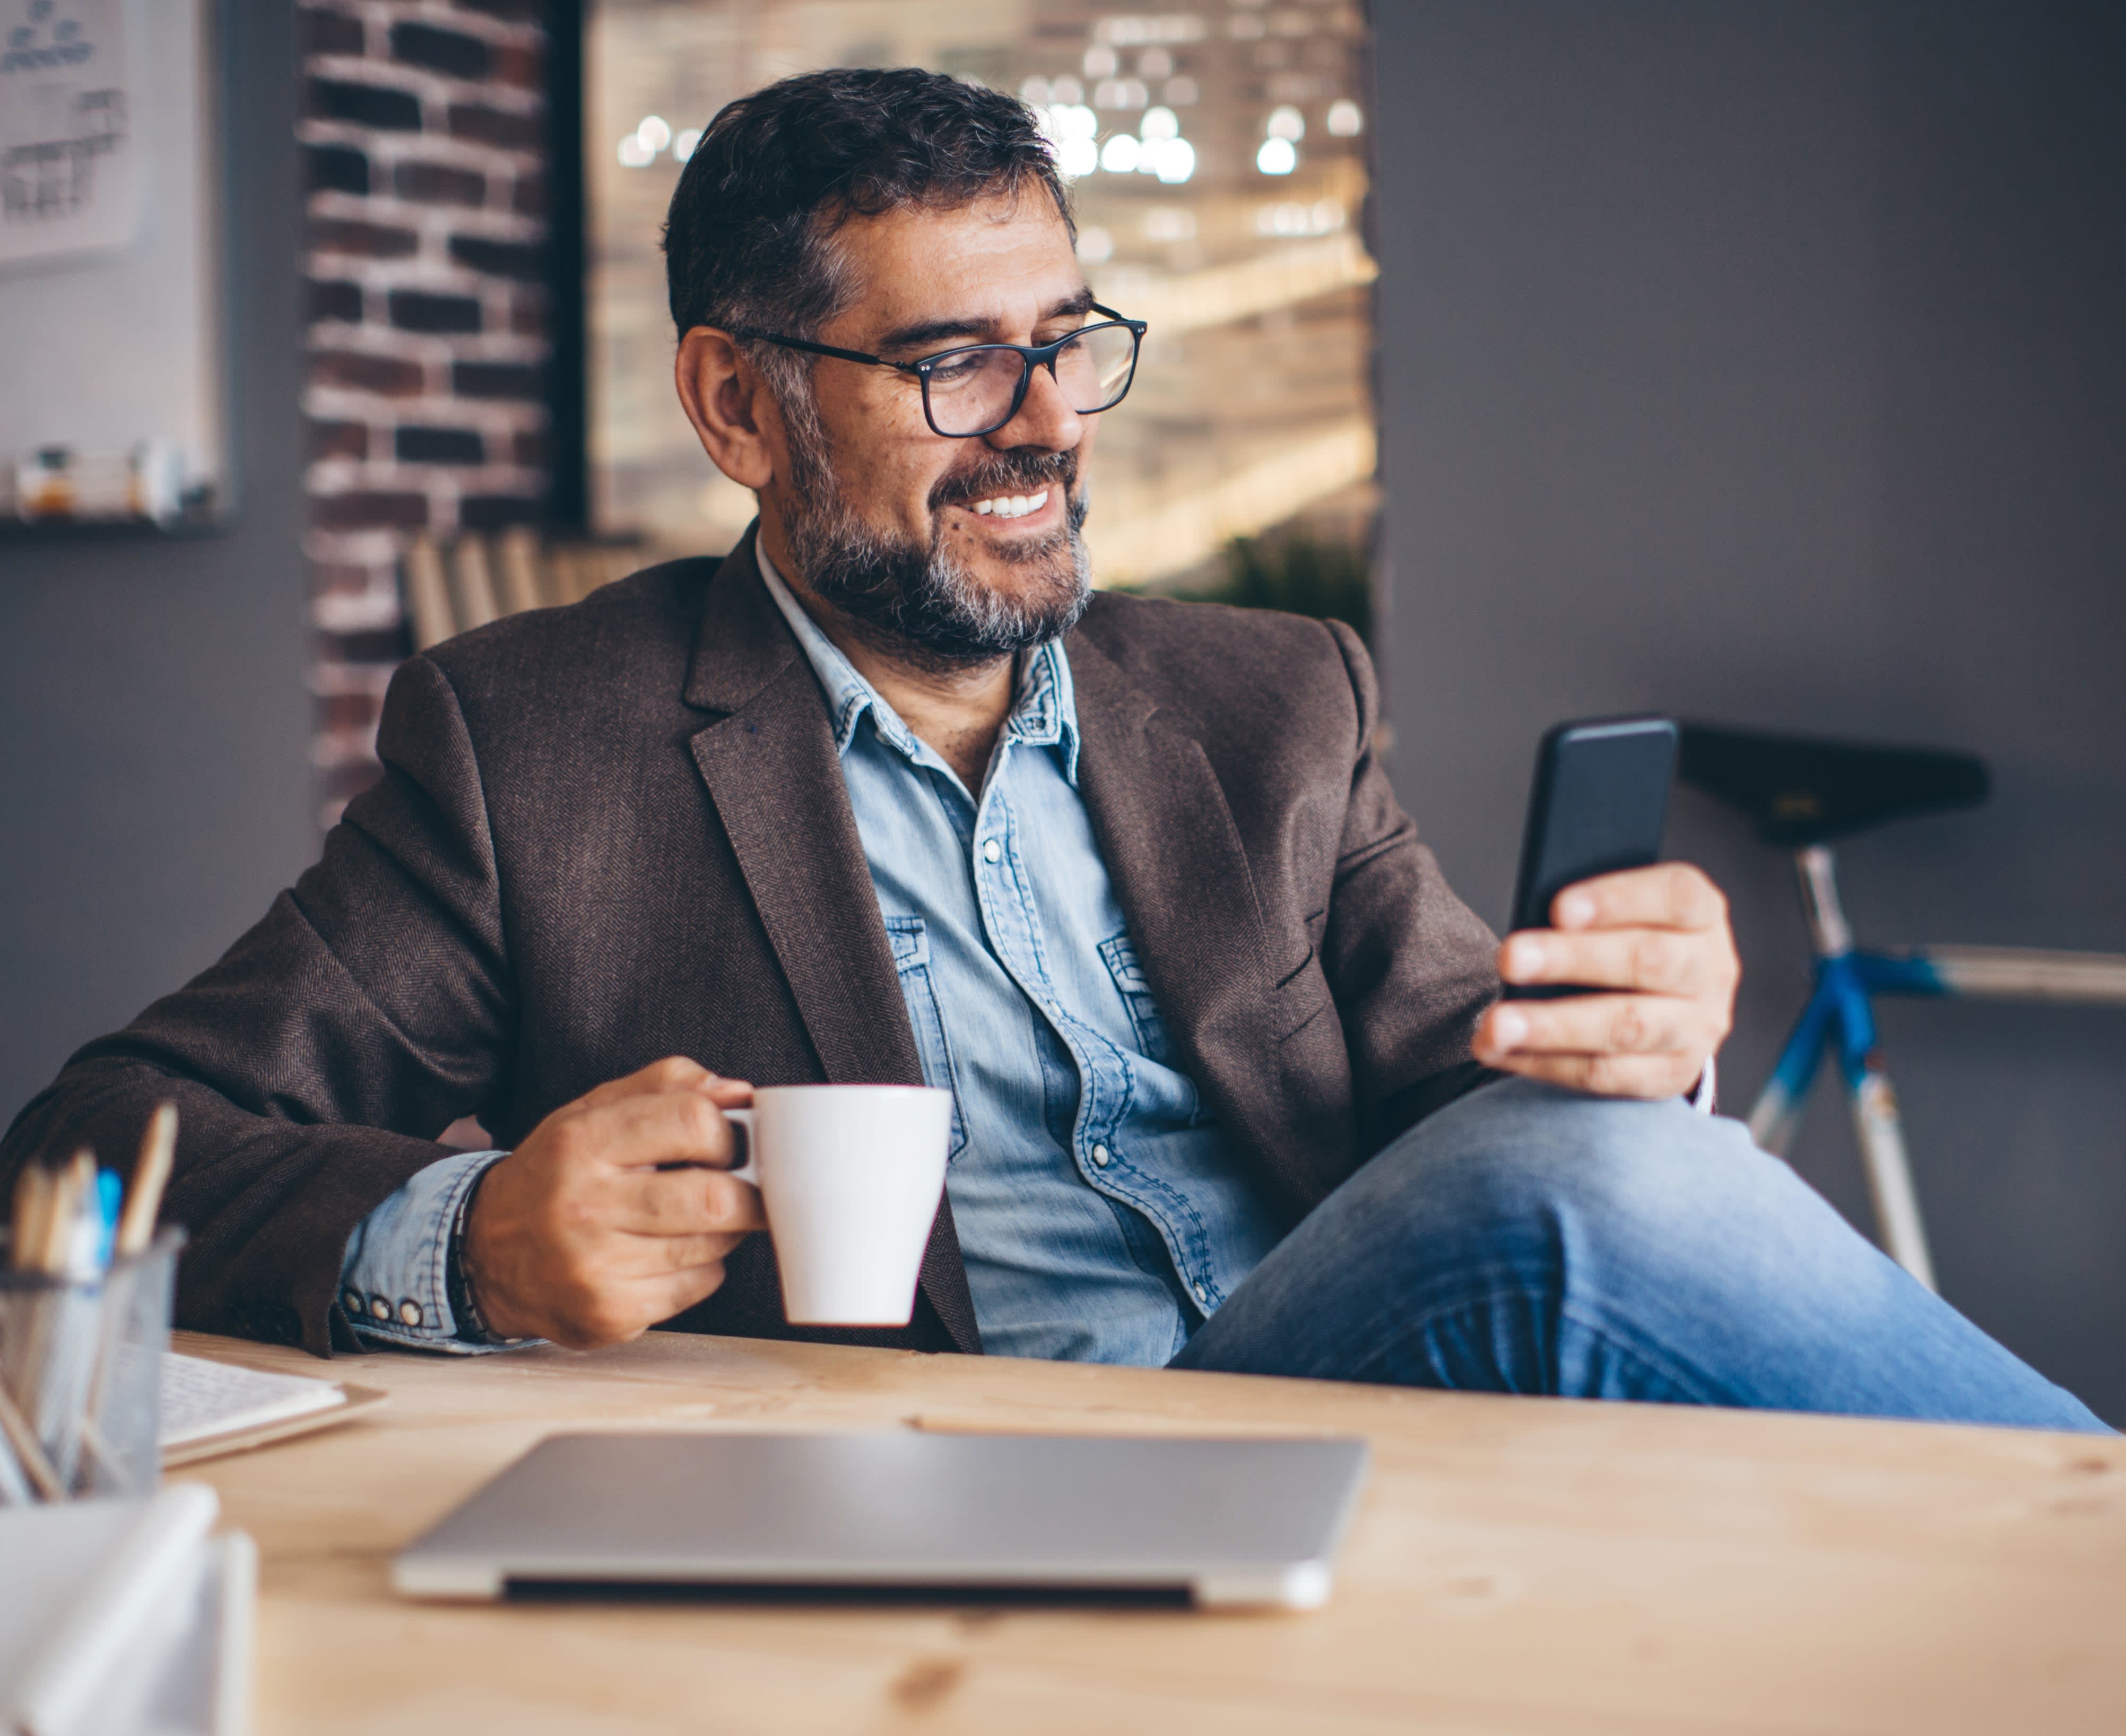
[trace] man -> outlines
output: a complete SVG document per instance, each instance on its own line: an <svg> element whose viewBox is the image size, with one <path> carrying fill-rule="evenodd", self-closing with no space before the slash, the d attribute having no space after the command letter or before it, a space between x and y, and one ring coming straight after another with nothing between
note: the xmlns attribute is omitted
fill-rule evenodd
<svg viewBox="0 0 2126 1736"><path fill-rule="evenodd" d="M1728 1023L1737 970L1720 896L1695 870L1672 864L1569 889L1550 929L1496 943L1448 890L1373 759L1373 678L1348 631L1292 617L1091 595L1080 528L1096 419L1127 390L1140 333L1087 291L1061 187L1028 113L1011 99L913 71L829 73L785 81L724 111L683 174L666 236L681 402L711 460L759 499L759 523L730 557L657 567L569 609L517 617L411 660L394 679L379 741L387 774L328 839L324 859L215 968L76 1059L13 1128L6 1152L128 1145L158 1097L177 1099L185 1132L171 1210L192 1229L178 1308L187 1324L328 1348L374 1341L470 1351L536 1337L598 1346L656 1326L783 1336L772 1255L725 1115L758 1081L924 1081L956 1093L952 1163L907 1331L803 1334L948 1349L1403 1382L2098 1428L2095 1419L1886 1262L1735 1125L1694 1111ZM1494 1005L1498 974L1601 986L1574 1000ZM475 1112L502 1149L446 1155L434 1137Z"/></svg>

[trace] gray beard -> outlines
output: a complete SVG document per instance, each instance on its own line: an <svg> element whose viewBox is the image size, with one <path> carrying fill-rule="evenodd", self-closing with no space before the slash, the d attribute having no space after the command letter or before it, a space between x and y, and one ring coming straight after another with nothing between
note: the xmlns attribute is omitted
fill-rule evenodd
<svg viewBox="0 0 2126 1736"><path fill-rule="evenodd" d="M786 527L793 561L811 591L846 617L859 636L881 652L940 674L985 666L1059 637L1076 624L1091 597L1089 555L1080 533L1089 503L1082 491L1073 492L1078 469L1075 453L1000 454L972 471L946 479L932 494L932 511L952 500L1059 487L1065 490L1065 522L1051 536L1003 553L1024 582L1010 595L987 586L944 546L942 523L927 545L876 530L859 518L835 479L815 418L786 415L792 454L792 489Z"/></svg>

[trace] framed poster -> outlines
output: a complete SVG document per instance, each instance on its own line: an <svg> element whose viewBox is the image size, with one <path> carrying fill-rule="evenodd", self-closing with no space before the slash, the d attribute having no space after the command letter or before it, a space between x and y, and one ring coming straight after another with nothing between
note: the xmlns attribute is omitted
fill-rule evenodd
<svg viewBox="0 0 2126 1736"><path fill-rule="evenodd" d="M0 0L0 522L116 522L163 525L212 523L229 501L212 0Z"/></svg>
<svg viewBox="0 0 2126 1736"><path fill-rule="evenodd" d="M135 173L138 149L130 124L127 30L123 0L13 0L19 14L0 39L0 267L91 252L121 249L133 239L137 218Z"/></svg>

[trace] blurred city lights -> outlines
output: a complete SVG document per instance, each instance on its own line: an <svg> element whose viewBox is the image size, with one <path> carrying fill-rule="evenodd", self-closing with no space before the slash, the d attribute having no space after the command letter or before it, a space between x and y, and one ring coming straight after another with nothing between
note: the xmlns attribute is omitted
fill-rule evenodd
<svg viewBox="0 0 2126 1736"><path fill-rule="evenodd" d="M1171 185L1183 183L1191 178L1196 164L1196 153L1188 140L1178 137L1153 141L1146 149L1157 177L1162 183Z"/></svg>
<svg viewBox="0 0 2126 1736"><path fill-rule="evenodd" d="M1127 133L1117 133L1108 138L1101 149L1099 161L1102 168L1111 173L1126 173L1134 172L1137 168L1143 151L1138 140Z"/></svg>
<svg viewBox="0 0 2126 1736"><path fill-rule="evenodd" d="M1256 211L1255 224L1256 233L1267 236L1302 237L1325 235L1344 229L1348 221L1347 210L1340 201L1325 197L1312 203L1284 202L1264 206Z"/></svg>

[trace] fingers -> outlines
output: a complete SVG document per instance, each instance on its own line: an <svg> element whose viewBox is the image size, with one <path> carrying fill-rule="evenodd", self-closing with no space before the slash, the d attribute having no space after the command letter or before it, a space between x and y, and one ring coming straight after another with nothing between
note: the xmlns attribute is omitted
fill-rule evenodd
<svg viewBox="0 0 2126 1736"><path fill-rule="evenodd" d="M1599 1095L1655 1100L1681 1095L1692 1089L1703 1072L1702 1058L1675 1055L1585 1055L1514 1053L1491 1062L1502 1070Z"/></svg>
<svg viewBox="0 0 2126 1736"><path fill-rule="evenodd" d="M610 1221L613 1229L631 1235L679 1238L713 1232L735 1237L768 1227L758 1190L750 1183L711 1169L659 1170L632 1170L620 1180Z"/></svg>
<svg viewBox="0 0 2126 1736"><path fill-rule="evenodd" d="M1714 1038L1697 1002L1673 997L1646 995L1593 995L1554 1000L1505 1002L1493 1007L1479 1026L1478 1054L1489 1063L1511 1053L1593 1055L1681 1055L1703 1052Z"/></svg>
<svg viewBox="0 0 2126 1736"><path fill-rule="evenodd" d="M1512 984L1566 984L1609 991L1555 1000L1509 1000L1492 1008L1479 1024L1473 1047L1476 1059L1503 1070L1599 1095L1658 1099L1690 1090L1730 1029L1740 968L1722 894L1701 872L1686 864L1671 863L1591 879L1561 892L1552 910L1558 927L1509 935L1497 955L1500 977Z"/></svg>
<svg viewBox="0 0 2126 1736"><path fill-rule="evenodd" d="M706 1234L640 1237L626 1276L639 1279L661 1279L675 1275L706 1270L721 1265L744 1237L735 1234Z"/></svg>
<svg viewBox="0 0 2126 1736"><path fill-rule="evenodd" d="M745 1081L723 1078L686 1057L669 1057L627 1076L605 1083L579 1099L577 1107L598 1108L634 1096L688 1091L703 1092L725 1108L745 1103L751 1095L751 1086Z"/></svg>
<svg viewBox="0 0 2126 1736"><path fill-rule="evenodd" d="M720 1169L734 1166L737 1152L734 1128L716 1104L701 1090L684 1089L657 1094L630 1095L581 1110L560 1131L570 1152L612 1168L640 1168L673 1163L699 1163Z"/></svg>
<svg viewBox="0 0 2126 1736"><path fill-rule="evenodd" d="M1511 934L1500 948L1498 967L1502 980L1519 985L1561 983L1674 996L1694 996L1719 986L1732 963L1724 930L1691 932L1642 927L1576 931L1530 930Z"/></svg>
<svg viewBox="0 0 2126 1736"><path fill-rule="evenodd" d="M1599 928L1647 927L1690 930L1708 929L1725 924L1727 901L1717 886L1700 870L1688 863L1667 863L1598 877L1566 888L1553 901L1552 917L1558 929L1570 930Z"/></svg>

